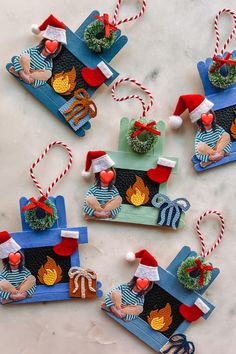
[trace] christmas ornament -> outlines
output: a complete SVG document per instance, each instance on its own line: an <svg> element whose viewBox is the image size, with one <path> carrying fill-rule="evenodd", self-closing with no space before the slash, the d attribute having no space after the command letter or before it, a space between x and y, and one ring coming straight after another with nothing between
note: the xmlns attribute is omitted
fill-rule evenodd
<svg viewBox="0 0 236 354"><path fill-rule="evenodd" d="M140 11L137 15L130 17L126 18L123 20L117 20L122 1L123 0L117 0L117 2L115 10L112 21L110 23L109 16L106 12L103 16L95 15L95 21L91 22L86 28L84 32L84 39L89 49L96 53L99 53L109 49L114 43L117 37L118 26L123 23L129 22L133 20L139 19L144 13L146 8L146 1L144 0L142 2L142 6Z"/></svg>
<svg viewBox="0 0 236 354"><path fill-rule="evenodd" d="M41 196L38 200L33 197L31 197L26 205L22 209L25 213L25 220L33 230L38 231L42 231L53 226L57 219L57 210L54 203L48 198L49 194L54 186L65 176L70 169L73 161L72 157L72 153L69 147L64 143L60 141L55 141L48 145L40 157L35 160L30 169L30 175L38 190ZM44 158L51 148L55 146L56 144L64 148L67 152L69 156L69 161L67 166L64 170L50 185L45 193L39 183L34 174L34 169L38 164Z"/></svg>
<svg viewBox="0 0 236 354"><path fill-rule="evenodd" d="M219 88L224 89L236 83L236 58L234 54L229 52L225 53L226 48L227 48L236 32L236 14L229 9L221 9L215 17L214 26L216 34L216 43L214 51L214 55L212 59L212 64L210 64L208 74L209 79L214 86ZM219 19L222 14L227 14L231 16L233 21L233 29L231 33L224 44L221 50L219 49L220 41L220 35L219 31L218 26Z"/></svg>
<svg viewBox="0 0 236 354"><path fill-rule="evenodd" d="M95 175L95 183L88 191L83 204L83 211L87 220L100 220L158 226L166 225L175 229L184 227L184 211L188 211L188 202L180 203L183 198L177 199L179 206L172 208L170 200L168 208L163 204L158 207L152 203L154 196L160 193L165 195L167 188L167 182L171 174L175 174L177 167L177 159L172 157L170 158L162 155L162 149L164 145L164 124L161 120L156 125L156 130L162 134L158 137L159 143L155 144L152 150L141 155L133 151L128 144L126 137L128 128L132 123L127 118L123 118L120 123L120 130L118 147L118 151L101 151L89 152L87 156L85 168L81 175L86 176L90 176L90 167ZM165 215L163 220L163 209L165 209ZM106 187L101 186L105 182ZM142 130L139 126L137 129Z"/></svg>
<svg viewBox="0 0 236 354"><path fill-rule="evenodd" d="M190 291L181 286L177 277L177 271L183 261L191 256L196 256L196 253L189 249L191 248L184 246L172 261L168 267L164 269L160 266L152 255L145 250L135 253L129 252L126 257L129 262L141 257L141 263L135 273L136 277L132 279L129 283L120 285L108 293L105 297L105 301L101 306L105 313L119 324L143 341L155 351L159 353L187 353L192 354L195 350L193 343L188 341L183 333L200 315L206 320L215 308L202 296L219 273L218 269L214 268L210 282L205 287L200 290ZM137 284L143 285L146 290L142 290L144 299L140 296L136 299ZM138 276L142 280L137 280Z"/></svg>
<svg viewBox="0 0 236 354"><path fill-rule="evenodd" d="M217 211L213 210L211 211L207 211L203 214L200 217L197 221L196 228L202 247L201 252L198 256L194 256L186 258L179 268L177 273L179 281L184 287L190 290L197 290L202 288L208 285L211 280L213 268L212 264L206 261L205 262L205 258L218 246L222 239L224 234L224 219L221 213ZM204 237L200 230L200 223L204 217L210 214L215 214L220 218L221 226L221 230L220 234L218 238L211 248L207 252L205 247Z"/></svg>
<svg viewBox="0 0 236 354"><path fill-rule="evenodd" d="M137 99L141 102L143 110L142 116L137 120L131 122L126 136L128 145L130 146L132 150L136 152L141 154L146 153L152 149L158 140L158 136L162 135L156 128L156 122L153 120L148 121L146 117L147 112L149 111L152 106L154 102L154 98L149 90L144 87L144 86L134 79L126 77L128 78L123 78L119 80L113 85L112 90L112 98L118 102L124 101L130 99ZM131 95L120 98L115 97L115 91L118 85L124 82L129 82L133 83L146 93L148 94L150 99L150 103L146 107L144 100L140 96L136 95Z"/></svg>
<svg viewBox="0 0 236 354"><path fill-rule="evenodd" d="M121 35L120 29L115 32L115 40L112 46L101 54L90 51L84 41L84 31L94 20L95 15L100 17L99 12L93 11L74 33L63 23L51 15L39 26L34 24L31 29L42 39L38 46L30 48L24 51L19 55L12 58L10 63L7 64L7 69L17 81L53 113L57 118L74 132L78 137L83 137L87 130L91 128L90 120L96 117L97 111L96 104L92 100L92 96L100 85L104 82L108 87L119 74L111 67L110 62L113 58L122 48L127 42L127 37ZM101 21L97 20L103 26Z"/></svg>
<svg viewBox="0 0 236 354"><path fill-rule="evenodd" d="M73 297L92 298L100 298L103 294L101 288L102 284L99 280L94 281L91 274L92 286L95 291L91 293L84 277L85 273L80 277L77 272L80 267L79 246L88 242L87 227L81 227L67 228L66 213L64 199L61 195L56 197L50 197L57 211L57 219L55 224L49 229L47 229L39 235L38 231L33 230L26 222L24 213L22 208L29 203L27 198L20 198L20 203L21 219L23 230L17 232L9 233L6 231L0 232L0 258L3 262L3 269L0 273L0 303L5 304L12 302L17 304L39 302L62 300L69 300ZM73 277L69 276L73 273Z"/></svg>

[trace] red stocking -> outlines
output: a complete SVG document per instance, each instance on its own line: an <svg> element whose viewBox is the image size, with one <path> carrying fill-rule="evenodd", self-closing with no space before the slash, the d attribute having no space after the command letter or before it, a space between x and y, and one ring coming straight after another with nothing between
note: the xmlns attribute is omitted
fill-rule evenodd
<svg viewBox="0 0 236 354"><path fill-rule="evenodd" d="M148 177L153 181L157 183L162 183L167 182L168 179L171 173L173 168L175 167L176 163L175 161L164 158L159 158L157 162L157 164L156 168L152 169L149 169L147 172Z"/></svg>
<svg viewBox="0 0 236 354"><path fill-rule="evenodd" d="M180 305L179 310L180 314L189 322L192 322L198 320L202 315L207 313L210 309L199 297L192 306L189 306L184 304Z"/></svg>
<svg viewBox="0 0 236 354"><path fill-rule="evenodd" d="M97 65L98 66L94 69L90 68L83 68L81 72L83 79L87 82L89 86L94 87L98 87L113 75L112 72L106 64L102 61Z"/></svg>
<svg viewBox="0 0 236 354"><path fill-rule="evenodd" d="M64 230L62 231L61 232L61 238L62 236L61 242L53 247L54 252L59 255L62 256L69 256L76 252L76 251L78 248L78 243L79 233L76 231L68 231Z"/></svg>

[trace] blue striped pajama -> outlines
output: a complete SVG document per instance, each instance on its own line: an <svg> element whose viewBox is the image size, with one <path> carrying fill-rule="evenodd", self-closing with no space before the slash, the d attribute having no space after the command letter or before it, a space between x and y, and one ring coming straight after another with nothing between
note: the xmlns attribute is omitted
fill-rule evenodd
<svg viewBox="0 0 236 354"><path fill-rule="evenodd" d="M210 160L209 159L208 155L200 154L198 151L198 146L200 142L206 143L209 147L214 148L221 137L225 131L222 127L218 126L217 126L215 130L212 129L205 132L203 132L199 131L196 135L195 140L195 151L196 157L200 160L204 162L208 162ZM231 141L224 149L225 154L226 153L230 153L231 149Z"/></svg>
<svg viewBox="0 0 236 354"><path fill-rule="evenodd" d="M47 57L43 56L37 47L33 47L25 50L18 56L14 57L12 62L15 70L17 72L22 71L23 69L21 65L19 60L22 55L28 55L30 58L30 68L33 70L47 70L52 71L53 64L52 59L48 59ZM34 85L36 87L38 87L44 84L45 84L46 81L42 80L35 80Z"/></svg>
<svg viewBox="0 0 236 354"><path fill-rule="evenodd" d="M27 268L23 267L22 271L16 270L4 270L0 272L0 281L2 280L6 280L10 282L14 287L18 288L26 278L30 276L31 274L29 270ZM2 298L8 300L10 297L11 293L2 291L0 289L0 298ZM35 285L27 291L28 296L32 296L34 293L36 289L36 285Z"/></svg>

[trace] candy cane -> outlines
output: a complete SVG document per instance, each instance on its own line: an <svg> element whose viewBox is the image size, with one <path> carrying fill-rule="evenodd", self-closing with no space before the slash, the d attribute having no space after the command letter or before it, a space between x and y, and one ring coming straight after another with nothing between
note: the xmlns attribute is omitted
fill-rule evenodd
<svg viewBox="0 0 236 354"><path fill-rule="evenodd" d="M233 22L233 29L231 33L228 38L224 44L222 50L221 48L220 54L223 55L224 53L224 52L231 41L236 32L236 15L233 11L228 8L223 8L225 9L220 10L216 16L215 18L214 25L216 36L216 42L214 51L214 55L216 56L220 53L218 53L220 42L220 35L218 27L219 18L221 15L221 14L225 13L229 14L232 18Z"/></svg>
<svg viewBox="0 0 236 354"><path fill-rule="evenodd" d="M146 0L143 0L142 5L140 12L136 15L131 17L126 18L123 20L121 20L117 21L117 19L121 4L122 0L118 0L117 3L114 13L113 19L112 22L113 25L117 26L123 23L129 22L130 21L135 20L139 18L144 14L146 7Z"/></svg>
<svg viewBox="0 0 236 354"><path fill-rule="evenodd" d="M221 242L224 235L225 226L224 225L224 219L223 215L219 212L215 210L209 210L202 214L197 221L196 226L196 230L197 232L202 246L200 256L204 257L204 258L208 256L219 244ZM206 247L203 234L201 233L200 228L200 223L203 219L205 217L210 214L216 214L220 219L221 225L221 229L220 234L218 238L210 249L206 252Z"/></svg>
<svg viewBox="0 0 236 354"><path fill-rule="evenodd" d="M47 198L49 194L52 189L67 173L70 169L73 161L73 157L71 149L63 142L61 141L54 141L48 145L40 157L38 157L32 165L30 169L30 175L32 179L39 191L41 196L45 196ZM51 148L56 145L59 145L66 149L68 153L69 157L69 162L67 166L57 178L50 185L45 194L41 186L35 176L33 171L37 164L44 158Z"/></svg>
<svg viewBox="0 0 236 354"><path fill-rule="evenodd" d="M112 97L115 101L120 102L130 99L137 99L141 102L143 110L142 116L139 118L143 118L146 117L146 114L154 104L154 98L150 91L146 88L140 83L134 79L133 78L125 77L115 82L113 86L112 87ZM119 98L118 99L115 95L115 90L118 85L122 83L123 82L129 82L133 83L137 86L147 94L149 95L150 102L149 103L146 107L146 105L144 101L140 96L136 95L130 95Z"/></svg>

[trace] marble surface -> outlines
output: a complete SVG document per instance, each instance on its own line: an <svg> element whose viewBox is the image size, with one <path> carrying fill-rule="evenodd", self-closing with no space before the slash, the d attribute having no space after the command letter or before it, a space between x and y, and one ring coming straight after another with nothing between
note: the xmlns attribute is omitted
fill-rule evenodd
<svg viewBox="0 0 236 354"><path fill-rule="evenodd" d="M1 102L0 138L1 173L0 194L0 229L12 231L21 230L18 201L22 194L29 197L36 192L28 172L30 164L49 142L58 139L65 141L74 151L74 164L70 173L54 190L55 194L63 194L66 201L69 226L85 225L81 211L81 204L88 185L80 175L88 149L116 149L120 118L124 116L133 117L139 114L139 106L137 102L117 103L111 100L110 89L104 86L94 96L99 109L99 113L86 137L81 139L72 133L38 102L15 82L5 70L5 65L13 55L37 42L30 29L32 23L40 23L50 13L54 14L74 30L95 7L102 12L113 13L115 1L70 0L12 1L1 0L1 78L0 82ZM235 233L235 181L236 163L198 175L194 172L190 160L193 149L195 127L186 119L183 128L176 133L167 129L164 155L180 157L178 174L171 176L167 194L172 198L184 196L191 202L192 207L187 215L185 228L177 232L167 232L156 228L121 224L89 223L89 244L80 247L82 265L96 269L105 292L115 285L130 279L136 267L127 265L125 258L126 251L147 248L157 257L160 265L166 267L184 244L198 250L200 246L194 229L196 218L207 209L216 208L224 214L226 223L225 237L219 248L211 255L210 260L221 269L221 274L207 292L207 297L217 308L206 323L202 318L188 329L186 336L196 344L196 354L235 354L236 317L235 254L236 250ZM155 96L156 104L149 117L165 120L172 112L179 95L187 93L203 93L196 66L197 62L213 54L214 44L213 18L218 10L226 6L236 10L234 0L214 0L174 0L168 1L148 0L148 7L145 15L140 21L122 25L123 33L129 36L129 43L113 61L114 67L124 75L132 76L147 86ZM0 350L6 354L56 354L69 353L94 354L98 352L119 354L132 351L138 354L153 352L150 348L105 316L99 309L99 301L89 302L76 302L72 301L6 307L0 306ZM65 164L65 153L58 148L39 166L37 173L45 187ZM207 236L207 242L212 243L219 229L210 221L203 228ZM132 15L137 9L134 1L125 1L120 16ZM230 21L224 20L225 27L230 28ZM130 92L127 86L123 92Z"/></svg>

